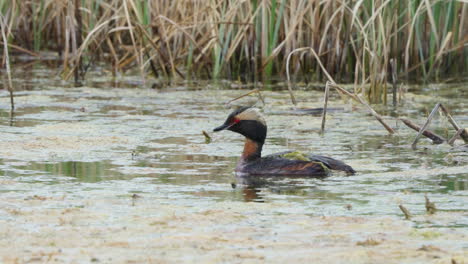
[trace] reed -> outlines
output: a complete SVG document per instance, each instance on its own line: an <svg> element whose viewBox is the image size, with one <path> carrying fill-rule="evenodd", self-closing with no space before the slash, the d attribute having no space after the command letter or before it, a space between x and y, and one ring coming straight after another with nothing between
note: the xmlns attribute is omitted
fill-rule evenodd
<svg viewBox="0 0 468 264"><path fill-rule="evenodd" d="M391 82L390 60L398 61L398 80L431 81L449 77L466 76L468 72L468 3L464 0L337 0L253 0L249 1L229 0L176 0L170 1L158 0L0 0L0 12L9 22L7 26L13 36L8 43L30 51L56 51L63 60L64 78L69 78L81 70L86 71L86 66L100 61L108 61L114 72L123 72L136 66L144 79L150 74L157 76L184 78L198 77L239 79L247 81L285 76L287 56L293 51L305 47L314 50L327 71L339 82L355 82L355 92L365 94L370 102L386 102L387 82ZM326 78L317 59L308 52L291 57L290 67L299 78L322 81Z"/></svg>
<svg viewBox="0 0 468 264"><path fill-rule="evenodd" d="M10 32L8 29L8 22L5 16L0 14L0 30L3 41L3 56L2 65L4 65L6 72L7 82L4 78L6 76L2 76L3 78L3 85L9 93L10 97L10 116L12 117L14 113L15 108L14 99L14 89L12 80L11 71L9 51L9 38L8 36Z"/></svg>

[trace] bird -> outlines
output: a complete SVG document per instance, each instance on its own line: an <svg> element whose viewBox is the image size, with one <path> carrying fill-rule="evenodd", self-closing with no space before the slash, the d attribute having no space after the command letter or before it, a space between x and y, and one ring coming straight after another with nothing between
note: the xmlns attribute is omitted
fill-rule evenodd
<svg viewBox="0 0 468 264"><path fill-rule="evenodd" d="M237 176L249 176L253 175L266 176L300 176L323 177L329 176L333 170L342 171L349 175L357 173L352 167L339 160L329 157L319 155L307 154L296 151L287 151L266 156L262 156L262 151L267 135L267 125L265 119L258 108L252 107L240 107L229 114L225 122L220 126L213 129L213 132L228 130L243 135L245 138L244 148L235 170Z"/></svg>

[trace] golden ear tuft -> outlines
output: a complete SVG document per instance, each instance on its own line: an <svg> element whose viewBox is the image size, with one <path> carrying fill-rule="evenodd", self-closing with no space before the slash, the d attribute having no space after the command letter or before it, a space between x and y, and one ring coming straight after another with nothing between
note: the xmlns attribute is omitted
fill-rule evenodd
<svg viewBox="0 0 468 264"><path fill-rule="evenodd" d="M237 119L242 120L251 120L258 121L264 125L266 126L266 122L263 116L260 112L258 108L249 108L247 109L235 116Z"/></svg>

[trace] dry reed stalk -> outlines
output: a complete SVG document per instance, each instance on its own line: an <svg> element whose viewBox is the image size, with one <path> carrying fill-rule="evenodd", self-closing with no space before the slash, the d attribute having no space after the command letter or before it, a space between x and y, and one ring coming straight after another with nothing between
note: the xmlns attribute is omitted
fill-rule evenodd
<svg viewBox="0 0 468 264"><path fill-rule="evenodd" d="M230 100L224 104L227 106L228 106L233 102L237 100L250 95L254 93L258 93L261 97L260 92L260 90L259 89L255 89L250 91L246 93L245 93L242 95ZM262 101L264 100L262 99L261 99Z"/></svg>
<svg viewBox="0 0 468 264"><path fill-rule="evenodd" d="M6 18L2 15L0 13L0 20L1 32L3 41L4 49L4 54L3 58L4 60L3 64L4 64L6 69L8 82L5 85L9 93L10 97L10 112L12 115L15 109L14 98L14 89L11 76L10 62L8 46L8 40L6 31L7 32L8 31Z"/></svg>
<svg viewBox="0 0 468 264"><path fill-rule="evenodd" d="M401 204L398 206L405 216L405 220L411 220L411 214L408 209Z"/></svg>
<svg viewBox="0 0 468 264"><path fill-rule="evenodd" d="M463 128L462 128L458 130L451 139L447 141L448 144L453 146L454 143L456 139L460 138L460 135L464 132L465 132L467 131Z"/></svg>
<svg viewBox="0 0 468 264"><path fill-rule="evenodd" d="M112 20L108 20L103 22L94 28L93 31L89 32L87 36L83 41L81 46L76 52L73 59L76 60L80 58L89 44L92 40L94 38L95 34L97 34L105 28L111 21ZM75 63L70 72L63 78L68 79L69 79L71 75L75 70L75 69L78 65ZM67 35L73 36L73 32L68 34Z"/></svg>
<svg viewBox="0 0 468 264"><path fill-rule="evenodd" d="M397 64L396 60L392 58L390 61L392 75L392 93L393 97L392 98L393 106L396 107L397 105L397 89L398 91L397 82Z"/></svg>
<svg viewBox="0 0 468 264"><path fill-rule="evenodd" d="M16 33L11 43L27 50L33 50L29 43L34 43L35 52L47 49L63 51L65 76L80 69L73 66L82 59L86 63L104 53L111 53L114 67L122 72L131 67L139 67L143 79L148 70L168 71L165 76L180 76L175 69L184 72L183 67L193 69L196 75L209 71L210 77L221 78L226 77L234 79L245 74L254 81L259 74L266 77L284 74L292 64L296 72L301 70L307 80L311 77L321 80L329 80L317 61L302 59L305 55L290 57L291 52L307 45L315 50L325 69L337 80L355 81L355 94L368 97L371 102L386 102L386 84L390 77L386 70L390 63L390 58L402 63L405 73L415 79L435 79L447 73L466 73L467 50L466 23L468 4L465 0L443 1L416 0L404 1L381 0L377 1L262 0L252 1L149 1L133 0L115 1L79 0L79 12L76 7L78 1L48 0L11 0L0 2L1 14L11 14L8 30ZM147 36L136 32L138 26L143 27L155 45L150 45ZM106 20L112 22L96 31ZM84 42L80 45L78 36L82 36ZM66 4L75 2L73 9ZM82 26L78 22L81 14ZM368 89L362 84L370 84Z"/></svg>
<svg viewBox="0 0 468 264"><path fill-rule="evenodd" d="M142 58L143 54L139 51L136 39L135 37L133 24L130 15L128 7L128 2L133 3L133 1L129 0L123 0L123 6L126 22L128 26L128 30L134 51L139 65L143 65L143 60ZM144 72L142 67L139 67L141 75L143 82L145 78Z"/></svg>
<svg viewBox="0 0 468 264"><path fill-rule="evenodd" d="M203 129L202 133L205 138L205 143L207 144L211 143L212 139L210 135L204 130Z"/></svg>
<svg viewBox="0 0 468 264"><path fill-rule="evenodd" d="M329 91L331 83L329 80L326 84L325 88L324 99L323 98L324 103L322 115L321 132L322 133L324 133L325 129L326 115L328 102L329 96Z"/></svg>
<svg viewBox="0 0 468 264"><path fill-rule="evenodd" d="M14 49L27 54L34 57L39 57L41 56L37 53L27 49L21 47L10 43L7 43L8 47L10 47ZM0 41L0 44L4 45L4 42L2 41Z"/></svg>
<svg viewBox="0 0 468 264"><path fill-rule="evenodd" d="M310 51L314 56L317 62L321 68L323 73L326 75L329 80L328 85L336 89L343 94L345 94L366 107L371 114L379 121L390 134L394 134L395 132L383 119L375 110L358 95L352 94L344 89L336 85L335 81L327 71L320 60L320 59L314 49L308 47L297 49L291 52L288 56L287 64L288 88L289 89L292 101L295 105L295 100L290 83L289 66L288 68L290 58L293 53L301 51Z"/></svg>
<svg viewBox="0 0 468 264"><path fill-rule="evenodd" d="M432 140L434 144L440 144L447 140L444 139L444 138L431 131L426 129L426 130L423 131L422 135ZM419 132L420 130L421 132L421 127L415 124L409 120L407 119L401 118L398 120L401 120L404 124L413 129Z"/></svg>
<svg viewBox="0 0 468 264"><path fill-rule="evenodd" d="M458 124L453 118L448 110L444 105L440 104L440 107L442 111L448 119L448 120L457 132L461 130L463 132L460 132L460 137L466 142L464 143L468 143L468 132L466 128L465 129L459 126Z"/></svg>
<svg viewBox="0 0 468 264"><path fill-rule="evenodd" d="M435 213L437 210L434 202L431 202L428 197L426 193L425 198L425 206L427 213L431 215Z"/></svg>
<svg viewBox="0 0 468 264"><path fill-rule="evenodd" d="M387 131L391 134L395 133L394 129L390 127L376 111L358 95L349 93L349 92L335 84L331 85L339 91L347 95L356 101L360 103L365 106L367 110L371 113L372 116L377 119L378 122L382 124Z"/></svg>
<svg viewBox="0 0 468 264"><path fill-rule="evenodd" d="M405 217L405 220L410 220L412 216L411 215L411 214L407 208L400 204L399 207L400 209L403 213Z"/></svg>
<svg viewBox="0 0 468 264"><path fill-rule="evenodd" d="M83 26L81 13L80 8L80 1L82 0L75 0L74 13L74 15L76 22L75 38L76 44L77 47L81 47L82 43L82 28ZM80 80L80 76L82 75L83 66L82 65L82 60L81 56L75 59L76 64L74 72L75 84L78 84Z"/></svg>
<svg viewBox="0 0 468 264"><path fill-rule="evenodd" d="M427 119L425 123L421 128L419 131L418 135L417 135L412 144L412 148L415 149L418 141L421 136L426 130L434 116L437 112L437 111L441 105L440 103L437 103L431 112Z"/></svg>

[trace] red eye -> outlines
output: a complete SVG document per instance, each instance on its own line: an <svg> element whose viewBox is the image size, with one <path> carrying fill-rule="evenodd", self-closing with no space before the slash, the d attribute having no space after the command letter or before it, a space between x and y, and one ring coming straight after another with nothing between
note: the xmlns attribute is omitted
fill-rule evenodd
<svg viewBox="0 0 468 264"><path fill-rule="evenodd" d="M232 124L236 124L240 122L240 119L234 118L233 118L231 122Z"/></svg>

